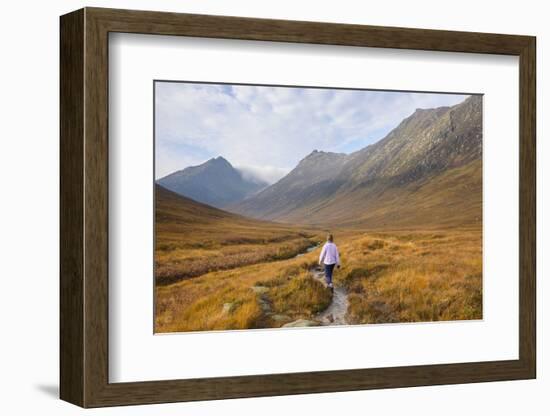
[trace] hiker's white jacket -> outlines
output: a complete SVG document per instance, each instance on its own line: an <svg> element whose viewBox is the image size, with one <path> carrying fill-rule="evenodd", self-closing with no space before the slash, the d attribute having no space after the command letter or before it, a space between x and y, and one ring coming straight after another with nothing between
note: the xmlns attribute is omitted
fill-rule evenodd
<svg viewBox="0 0 550 416"><path fill-rule="evenodd" d="M319 259L319 263L323 263L328 265L335 264L340 264L339 252L337 246L332 242L327 242L323 247Z"/></svg>

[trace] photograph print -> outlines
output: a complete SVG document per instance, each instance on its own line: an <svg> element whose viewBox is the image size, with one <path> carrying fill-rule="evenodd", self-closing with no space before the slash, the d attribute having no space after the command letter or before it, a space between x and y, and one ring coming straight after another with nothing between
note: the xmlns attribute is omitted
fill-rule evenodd
<svg viewBox="0 0 550 416"><path fill-rule="evenodd" d="M241 330L476 320L482 319L482 94L470 94L168 81L154 81L155 220L154 275L155 292L154 333L226 330Z"/></svg>

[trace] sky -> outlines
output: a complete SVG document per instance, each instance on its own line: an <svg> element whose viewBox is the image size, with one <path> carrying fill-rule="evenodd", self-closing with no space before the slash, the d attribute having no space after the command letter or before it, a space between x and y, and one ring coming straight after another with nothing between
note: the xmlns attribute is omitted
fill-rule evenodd
<svg viewBox="0 0 550 416"><path fill-rule="evenodd" d="M246 175L259 178L270 183L274 183L296 166L298 162L314 150L348 153L358 150L381 139L418 108L431 108L454 105L463 101L468 95L429 93L417 93L369 90L350 90L311 88L169 82L155 82L155 146L156 170L155 175L157 179L175 171L200 164L214 157L222 156Z"/></svg>

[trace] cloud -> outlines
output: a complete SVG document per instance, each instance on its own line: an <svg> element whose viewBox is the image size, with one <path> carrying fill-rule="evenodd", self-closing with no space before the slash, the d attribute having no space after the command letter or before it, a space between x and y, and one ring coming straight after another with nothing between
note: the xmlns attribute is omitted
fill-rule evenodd
<svg viewBox="0 0 550 416"><path fill-rule="evenodd" d="M271 184L275 183L289 172L292 168L282 168L271 166L235 166L236 169L240 171L242 175L245 179L250 180L257 183L264 182Z"/></svg>
<svg viewBox="0 0 550 416"><path fill-rule="evenodd" d="M403 119L413 113L416 108L431 108L446 105L453 105L464 100L465 95L414 93L376 91L229 85L164 82L156 82L155 96L156 178L160 177L172 171L199 164L212 157L222 156L249 174L255 174L271 182L289 170L314 149L341 152L352 152L381 139Z"/></svg>

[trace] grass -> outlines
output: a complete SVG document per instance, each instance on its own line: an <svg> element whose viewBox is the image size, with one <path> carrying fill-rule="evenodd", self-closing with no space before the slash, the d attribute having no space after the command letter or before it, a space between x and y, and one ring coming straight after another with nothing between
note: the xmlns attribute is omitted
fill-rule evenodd
<svg viewBox="0 0 550 416"><path fill-rule="evenodd" d="M277 320L268 326L276 325L276 322L288 322L299 319L312 319L317 314L328 307L332 299L330 292L318 281L312 277L308 269L310 263L306 262L301 265L301 271L297 274L292 273L293 267L287 268L283 270L283 274L267 281L258 282L258 287L266 287L265 300L269 302L270 310Z"/></svg>
<svg viewBox="0 0 550 416"><path fill-rule="evenodd" d="M160 332L241 329L276 327L296 319L311 319L316 312L326 307L330 302L330 294L320 283L309 276L306 272L314 260L316 253L311 253L302 257L269 263L256 264L229 270L212 272L205 275L164 286L157 286L156 295L156 308L155 331Z"/></svg>
<svg viewBox="0 0 550 416"><path fill-rule="evenodd" d="M329 306L332 296L322 283L312 277L310 271L317 261L320 249L295 257L323 237L324 233L316 229L251 220L175 196L167 191L157 190L155 332L171 332L265 328L275 328L299 319L315 320L316 315ZM437 228L429 229L374 231L355 229L333 229L342 259L342 267L334 272L335 284L347 289L349 304L346 319L349 324L364 324L482 319L482 236L480 227L462 228Z"/></svg>
<svg viewBox="0 0 550 416"><path fill-rule="evenodd" d="M201 275L213 271L231 269L257 263L274 261L292 258L314 244L313 240L300 236L290 236L288 241L280 243L273 243L268 239L252 243L225 245L213 244L209 247L194 249L183 243L168 250L158 249L155 256L156 268L156 279L159 284L168 284L176 281Z"/></svg>
<svg viewBox="0 0 550 416"><path fill-rule="evenodd" d="M482 281L481 230L446 230L441 232L392 233L388 232L364 236L342 246L347 260L336 280L347 288L349 293L348 321L355 324L376 323L409 322L482 319Z"/></svg>
<svg viewBox="0 0 550 416"><path fill-rule="evenodd" d="M178 196L158 186L156 192L156 221L155 276L157 284L164 285L216 271L232 269L248 265L292 258L314 244L321 237L313 231L298 227L248 219Z"/></svg>
<svg viewBox="0 0 550 416"><path fill-rule="evenodd" d="M436 231L367 233L363 232L342 232L337 242L341 252L343 267L335 272L335 284L347 288L349 304L347 318L349 324L364 324L482 319L481 232L477 230L444 230ZM320 251L316 250L301 257L267 263L262 263L208 273L202 276L157 288L156 332L168 332L279 327L297 319L312 319L330 304L331 294L320 282L312 278L309 271L315 264Z"/></svg>

